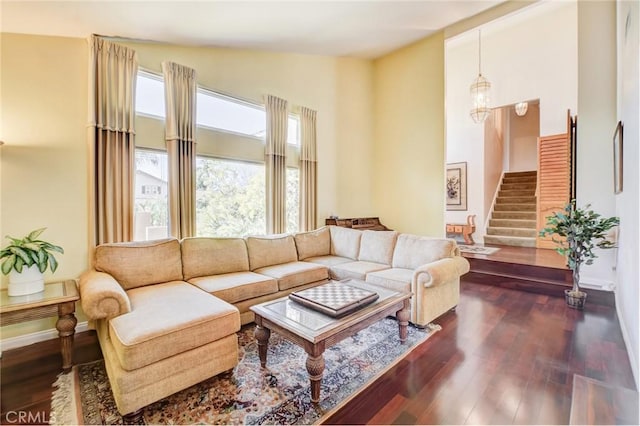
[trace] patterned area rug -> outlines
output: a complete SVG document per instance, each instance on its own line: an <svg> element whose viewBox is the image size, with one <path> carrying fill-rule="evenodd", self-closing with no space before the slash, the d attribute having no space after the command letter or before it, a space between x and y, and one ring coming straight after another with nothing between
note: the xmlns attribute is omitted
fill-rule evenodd
<svg viewBox="0 0 640 426"><path fill-rule="evenodd" d="M407 344L399 345L397 321L391 318L386 318L325 351L325 368L321 391L321 401L316 405L310 402L310 385L305 365L306 355L303 349L289 342L275 333L271 334L266 368L260 368L257 345L253 336L254 324L243 327L238 334L240 347L238 364L232 374L218 375L148 406L144 410L144 418L147 424L313 424L337 409L438 330L440 326L431 324L424 331L409 325ZM96 362L75 366L71 373L59 376L52 398L51 418L58 424L121 424L122 418L117 412L102 360Z"/></svg>
<svg viewBox="0 0 640 426"><path fill-rule="evenodd" d="M458 246L461 252L464 252L478 254L483 254L485 255L492 254L500 250L499 248L472 245L468 245L458 244Z"/></svg>

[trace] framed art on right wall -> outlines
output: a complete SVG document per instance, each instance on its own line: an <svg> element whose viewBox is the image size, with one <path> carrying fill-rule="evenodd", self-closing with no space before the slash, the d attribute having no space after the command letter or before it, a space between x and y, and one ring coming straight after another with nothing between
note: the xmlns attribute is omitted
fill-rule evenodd
<svg viewBox="0 0 640 426"><path fill-rule="evenodd" d="M623 123L619 121L616 127L613 138L613 163L614 175L614 193L617 194L621 193L623 189Z"/></svg>

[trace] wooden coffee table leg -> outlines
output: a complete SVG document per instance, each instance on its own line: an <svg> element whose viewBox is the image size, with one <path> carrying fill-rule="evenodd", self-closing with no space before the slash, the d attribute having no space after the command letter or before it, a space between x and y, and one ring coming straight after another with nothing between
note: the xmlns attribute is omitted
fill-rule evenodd
<svg viewBox="0 0 640 426"><path fill-rule="evenodd" d="M324 349L324 345L323 343L306 349L307 353L306 367L309 375L311 391L311 401L314 403L318 403L320 399L320 393L323 374L325 367L325 363L323 355Z"/></svg>
<svg viewBox="0 0 640 426"><path fill-rule="evenodd" d="M261 367L265 367L267 358L268 343L271 333L270 329L260 325L257 325L254 334L257 341L261 366Z"/></svg>
<svg viewBox="0 0 640 426"><path fill-rule="evenodd" d="M408 329L408 323L410 315L409 302L405 301L403 308L396 313L396 317L398 322L400 339L401 344L405 343L407 339Z"/></svg>
<svg viewBox="0 0 640 426"><path fill-rule="evenodd" d="M75 302L69 302L67 303L62 303L58 305L58 313L59 317L56 323L56 328L58 331L61 344L61 351L63 364L62 367L65 373L71 370L73 362L73 347L75 328L77 320L74 314L75 310Z"/></svg>

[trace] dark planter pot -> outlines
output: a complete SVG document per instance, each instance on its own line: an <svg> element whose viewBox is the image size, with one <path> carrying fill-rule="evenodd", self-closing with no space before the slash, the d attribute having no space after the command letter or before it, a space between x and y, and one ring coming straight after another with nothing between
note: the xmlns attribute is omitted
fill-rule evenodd
<svg viewBox="0 0 640 426"><path fill-rule="evenodd" d="M581 291L575 292L571 290L565 290L565 298L567 305L571 308L581 310L584 308L585 300L586 302L587 293Z"/></svg>

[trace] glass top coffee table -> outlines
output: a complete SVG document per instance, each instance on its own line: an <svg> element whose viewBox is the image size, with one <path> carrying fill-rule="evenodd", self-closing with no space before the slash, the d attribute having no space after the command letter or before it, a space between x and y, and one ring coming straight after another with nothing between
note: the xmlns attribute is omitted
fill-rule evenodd
<svg viewBox="0 0 640 426"><path fill-rule="evenodd" d="M379 297L376 301L342 318L334 318L297 303L286 297L256 305L250 308L254 312L256 325L255 335L258 345L261 366L266 367L268 343L272 329L288 340L302 347L307 354L306 367L310 379L311 391L311 401L317 403L320 399L320 388L325 365L323 354L325 349L388 316L396 316L399 326L399 339L402 344L406 342L409 316L409 300L412 294L398 292L356 280L351 279L339 282L377 292Z"/></svg>

